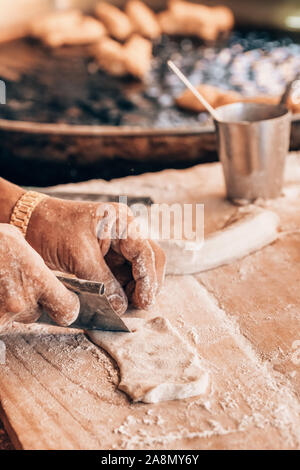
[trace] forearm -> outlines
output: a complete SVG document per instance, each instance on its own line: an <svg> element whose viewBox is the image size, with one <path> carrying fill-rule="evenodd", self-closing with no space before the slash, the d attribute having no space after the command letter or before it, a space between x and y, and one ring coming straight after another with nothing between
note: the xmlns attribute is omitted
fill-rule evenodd
<svg viewBox="0 0 300 470"><path fill-rule="evenodd" d="M0 177L0 223L9 223L12 212L14 207L16 203L19 199L25 192L23 189L11 183Z"/></svg>

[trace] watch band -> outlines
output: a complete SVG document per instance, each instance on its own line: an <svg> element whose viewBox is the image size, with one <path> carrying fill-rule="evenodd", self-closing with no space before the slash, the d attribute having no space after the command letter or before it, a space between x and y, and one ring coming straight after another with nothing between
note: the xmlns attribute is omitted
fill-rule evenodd
<svg viewBox="0 0 300 470"><path fill-rule="evenodd" d="M15 226L20 229L25 238L26 234L30 219L34 210L41 201L48 197L47 195L33 191L28 191L22 195L15 205L10 219L10 224Z"/></svg>

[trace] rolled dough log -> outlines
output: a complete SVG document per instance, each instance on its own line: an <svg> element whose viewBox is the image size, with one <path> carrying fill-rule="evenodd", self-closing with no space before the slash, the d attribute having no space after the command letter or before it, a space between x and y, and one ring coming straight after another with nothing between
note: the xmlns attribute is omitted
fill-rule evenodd
<svg viewBox="0 0 300 470"><path fill-rule="evenodd" d="M207 237L202 245L196 242L181 240L158 240L159 244L165 250L167 261L166 274L191 274L208 270L226 264L230 263L262 248L277 239L280 219L274 212L256 207L249 212L239 213L236 219L231 221L222 229Z"/></svg>
<svg viewBox="0 0 300 470"><path fill-rule="evenodd" d="M135 402L153 403L195 396L206 393L209 383L209 374L201 365L201 361L195 350L181 338L177 331L173 328L168 320L162 317L157 317L147 321L137 318L126 318L126 323L133 333L125 333L98 331L91 331L87 334L93 342L109 353L119 366L121 378L118 388L123 391Z"/></svg>

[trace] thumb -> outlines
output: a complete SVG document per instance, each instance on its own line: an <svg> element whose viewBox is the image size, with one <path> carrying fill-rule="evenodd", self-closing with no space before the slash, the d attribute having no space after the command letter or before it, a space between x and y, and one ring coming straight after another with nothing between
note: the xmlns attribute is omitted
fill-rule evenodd
<svg viewBox="0 0 300 470"><path fill-rule="evenodd" d="M126 295L120 284L115 277L109 268L100 252L98 244L97 243L94 253L91 253L80 261L80 262L75 265L75 271L73 274L80 278L92 281L101 282L105 285L105 293L108 300L111 305L116 312L121 315L125 312L128 306L128 300Z"/></svg>
<svg viewBox="0 0 300 470"><path fill-rule="evenodd" d="M42 291L39 297L38 303L58 325L67 326L73 323L78 316L80 308L80 303L77 295L69 290L58 280L53 272L47 268L42 278Z"/></svg>

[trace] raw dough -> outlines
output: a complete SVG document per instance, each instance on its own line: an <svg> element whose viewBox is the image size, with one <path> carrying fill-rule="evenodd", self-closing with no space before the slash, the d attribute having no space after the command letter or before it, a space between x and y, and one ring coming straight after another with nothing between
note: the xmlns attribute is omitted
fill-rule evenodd
<svg viewBox="0 0 300 470"><path fill-rule="evenodd" d="M278 236L279 219L278 215L271 211L258 208L252 208L250 212L239 214L236 220L232 221L224 228L207 237L202 245L196 242L181 240L158 240L160 246L164 249L167 259L166 274L191 274L208 270L232 262L260 249L276 240Z"/></svg>
<svg viewBox="0 0 300 470"><path fill-rule="evenodd" d="M209 374L203 368L199 357L194 349L180 337L177 331L173 328L168 320L162 317L157 317L147 321L137 318L126 318L126 323L133 333L126 333L95 331L87 332L90 339L109 353L116 361L120 370L121 380L118 388L123 391L136 402L153 403L195 396L206 393L209 383Z"/></svg>

